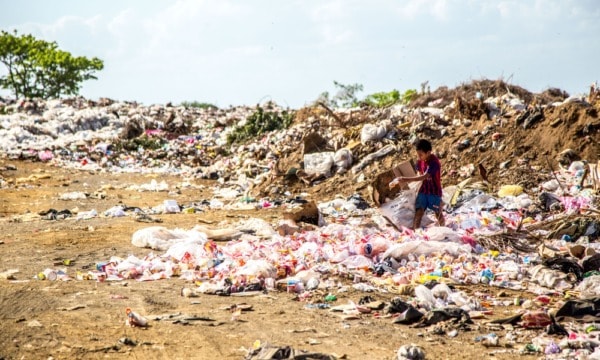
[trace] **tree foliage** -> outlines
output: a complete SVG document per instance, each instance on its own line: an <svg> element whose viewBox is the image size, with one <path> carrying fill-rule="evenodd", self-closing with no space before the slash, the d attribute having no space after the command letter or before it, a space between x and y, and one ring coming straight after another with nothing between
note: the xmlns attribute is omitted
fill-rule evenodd
<svg viewBox="0 0 600 360"><path fill-rule="evenodd" d="M354 107L360 104L356 93L363 91L363 85L357 83L353 84L346 85L336 81L334 81L334 85L337 89L335 95L331 97L329 92L323 92L316 101L321 102L331 107L336 108L342 107L345 108Z"/></svg>
<svg viewBox="0 0 600 360"><path fill-rule="evenodd" d="M334 84L337 89L336 93L333 97L327 92L322 92L314 103L322 103L330 107L337 108L346 108L364 105L381 108L397 104L408 104L416 97L417 91L413 89L407 90L403 93L395 89L389 92L379 92L368 95L362 100L358 98L357 94L363 90L363 85L359 84L352 84L346 85L334 80Z"/></svg>
<svg viewBox="0 0 600 360"><path fill-rule="evenodd" d="M7 75L0 77L0 87L12 91L17 98L23 97L32 98L58 98L63 95L78 95L82 81L97 79L94 73L103 69L103 61L95 57L90 59L81 56L77 57L68 52L59 49L56 42L49 42L38 39L31 35L18 35L15 30L12 34L3 30L0 34L0 63L4 64L8 71Z"/></svg>

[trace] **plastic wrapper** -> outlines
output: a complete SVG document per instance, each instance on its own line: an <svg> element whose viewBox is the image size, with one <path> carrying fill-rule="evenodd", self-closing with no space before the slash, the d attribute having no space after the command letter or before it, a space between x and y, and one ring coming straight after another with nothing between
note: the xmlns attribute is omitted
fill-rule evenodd
<svg viewBox="0 0 600 360"><path fill-rule="evenodd" d="M424 231L424 235L430 240L435 241L448 241L457 243L461 244L463 243L461 235L453 230L447 227L434 226L428 228Z"/></svg>
<svg viewBox="0 0 600 360"><path fill-rule="evenodd" d="M425 257L434 253L447 254L453 256L457 256L461 254L467 254L471 252L471 247L468 245L451 242L429 241L416 240L414 241L409 241L394 245L387 250L381 257L385 259L390 257L396 259L401 259L406 258L411 254L415 256L425 255Z"/></svg>
<svg viewBox="0 0 600 360"><path fill-rule="evenodd" d="M132 236L132 244L137 247L149 248L157 250L166 251L172 244L186 240L190 240L202 243L206 242L206 237L203 233L196 231L187 231L180 229L170 230L161 226L154 226L152 227L144 228L136 231Z"/></svg>
<svg viewBox="0 0 600 360"><path fill-rule="evenodd" d="M585 299L589 299L596 298L600 297L600 276L591 276L586 278L585 278L576 286L575 290L581 292L580 298Z"/></svg>
<svg viewBox="0 0 600 360"><path fill-rule="evenodd" d="M573 285L566 281L567 277L567 274L556 270L551 269L542 265L537 265L529 270L530 280L535 283L541 286L551 289L560 290L570 289Z"/></svg>
<svg viewBox="0 0 600 360"><path fill-rule="evenodd" d="M373 261L369 258L362 255L355 255L347 258L341 262L339 264L344 266L348 269L362 269L369 268L373 266Z"/></svg>
<svg viewBox="0 0 600 360"><path fill-rule="evenodd" d="M234 271L235 275L237 276L241 275L258 278L276 278L277 274L277 270L274 265L265 260L259 259L251 259L246 262L243 266Z"/></svg>

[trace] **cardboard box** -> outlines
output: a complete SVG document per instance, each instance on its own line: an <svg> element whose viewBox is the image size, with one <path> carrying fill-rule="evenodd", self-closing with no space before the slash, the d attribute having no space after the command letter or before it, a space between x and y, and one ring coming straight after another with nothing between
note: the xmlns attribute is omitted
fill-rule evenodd
<svg viewBox="0 0 600 360"><path fill-rule="evenodd" d="M395 167L389 170L387 170L377 175L371 186L372 189L371 194L372 200L377 206L381 206L388 199L392 199L397 195L399 191L408 189L408 184L404 184L402 188L398 187L394 189L389 189L389 183L396 177L402 176L407 177L412 177L417 175L413 161L404 161Z"/></svg>

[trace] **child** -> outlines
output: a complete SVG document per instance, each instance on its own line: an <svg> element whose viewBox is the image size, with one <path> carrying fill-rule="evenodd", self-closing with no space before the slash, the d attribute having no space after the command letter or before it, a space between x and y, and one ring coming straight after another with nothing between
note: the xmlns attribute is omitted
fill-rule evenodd
<svg viewBox="0 0 600 360"><path fill-rule="evenodd" d="M415 216L413 222L413 230L420 227L422 218L426 209L430 209L434 211L440 226L445 226L445 221L442 209L441 164L439 160L432 152L432 145L428 140L420 139L415 146L418 158L416 166L419 175L412 177L397 177L388 185L393 188L407 182L422 181L422 184L417 195L415 206Z"/></svg>

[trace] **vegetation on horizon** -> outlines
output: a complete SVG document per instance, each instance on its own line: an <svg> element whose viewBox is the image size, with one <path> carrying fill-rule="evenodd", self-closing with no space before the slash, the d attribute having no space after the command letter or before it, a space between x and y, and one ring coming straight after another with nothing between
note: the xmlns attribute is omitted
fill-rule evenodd
<svg viewBox="0 0 600 360"><path fill-rule="evenodd" d="M49 42L38 39L31 35L17 35L16 30L12 33L2 30L0 34L0 63L4 64L8 71L7 75L0 77L0 88L11 90L15 97L38 98L46 99L53 98L59 98L63 95L78 95L82 81L97 79L94 73L103 69L103 61L95 57L90 59L81 56L77 57L66 51L60 50L56 42Z"/></svg>
<svg viewBox="0 0 600 360"><path fill-rule="evenodd" d="M402 93L398 90L394 89L388 92L379 92L367 95L364 99L360 100L357 94L365 89L362 84L352 84L346 85L334 80L334 85L337 89L336 95L332 96L327 91L320 94L315 103L321 103L329 107L336 108L349 108L364 105L380 108L390 106L396 104L409 104L418 94L415 89L409 89Z"/></svg>
<svg viewBox="0 0 600 360"><path fill-rule="evenodd" d="M205 102L193 101L183 101L180 103L180 107L181 106L189 108L209 109L213 109L215 110L219 108L215 105L210 103Z"/></svg>
<svg viewBox="0 0 600 360"><path fill-rule="evenodd" d="M230 145L236 143L242 142L249 139L271 131L287 128L292 124L295 116L294 112L284 111L280 112L274 111L267 111L258 105L256 111L246 118L245 124L235 127L227 136L227 144Z"/></svg>

